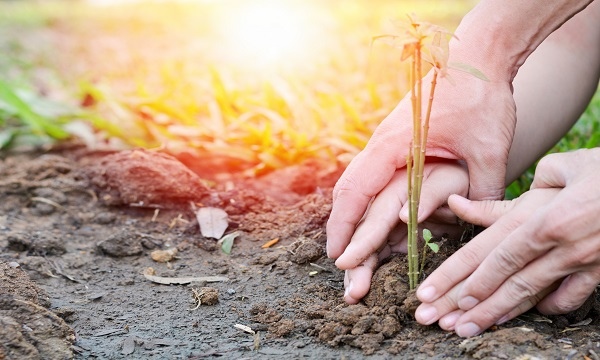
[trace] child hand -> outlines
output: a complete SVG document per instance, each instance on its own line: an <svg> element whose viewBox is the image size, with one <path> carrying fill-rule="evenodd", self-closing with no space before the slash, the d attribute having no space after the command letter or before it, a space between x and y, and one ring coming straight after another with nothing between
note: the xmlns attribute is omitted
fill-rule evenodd
<svg viewBox="0 0 600 360"><path fill-rule="evenodd" d="M369 291L372 275L380 261L394 253L406 251L407 230L405 224L408 220L407 187L407 174L405 170L398 170L387 185L371 202L366 212L356 228L350 242L336 261L336 266L341 269L346 270L345 283L346 290L345 298L348 303L357 303ZM454 234L462 230L457 224L457 219L448 208L444 206L449 195L456 193L465 196L469 187L467 170L459 163L455 161L446 161L429 163L425 165L418 220L435 235L446 233Z"/></svg>

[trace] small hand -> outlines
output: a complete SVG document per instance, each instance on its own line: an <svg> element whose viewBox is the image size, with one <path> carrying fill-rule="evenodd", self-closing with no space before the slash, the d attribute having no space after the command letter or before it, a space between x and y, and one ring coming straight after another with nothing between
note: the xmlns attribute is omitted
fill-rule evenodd
<svg viewBox="0 0 600 360"><path fill-rule="evenodd" d="M406 252L407 229L405 224L408 220L407 191L407 175L405 171L399 170L394 175L391 181L382 192L373 199L365 215L356 228L350 243L336 261L336 265L341 269L346 270L345 283L346 290L345 298L348 303L357 303L368 292L372 276L380 261L388 257L393 253ZM458 163L445 161L426 164L424 174L421 201L419 209L419 221L424 221L423 225L435 234L449 233L454 235L458 231L463 229L457 225L457 219L444 204L451 193L460 193L465 195L468 187L468 181L466 169Z"/></svg>

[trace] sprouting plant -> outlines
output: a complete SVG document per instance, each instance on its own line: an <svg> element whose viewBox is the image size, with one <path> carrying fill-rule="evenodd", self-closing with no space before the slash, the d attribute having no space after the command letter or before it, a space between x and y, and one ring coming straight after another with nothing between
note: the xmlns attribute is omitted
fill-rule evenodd
<svg viewBox="0 0 600 360"><path fill-rule="evenodd" d="M426 229L423 229L422 235L423 234L424 245L422 250L421 263L419 271L419 273L422 273L425 265L425 261L426 257L427 249L429 249L435 253L439 252L439 245L436 243L432 242L433 236L430 230Z"/></svg>
<svg viewBox="0 0 600 360"><path fill-rule="evenodd" d="M446 77L448 70L448 60L449 56L448 43L449 37L453 35L441 27L432 24L416 21L409 16L409 23L404 35L383 35L373 38L403 38L401 61L411 58L410 71L410 80L413 132L407 159L409 218L407 225L408 229L407 257L409 282L410 289L415 289L419 282L420 273L424 265L424 259L427 247L437 253L437 245L430 242L432 236L430 230L424 230L423 234L424 242L422 254L422 261L420 261L418 242L418 213L426 154L427 140L431 113L438 77ZM424 61L431 65L433 73L426 108L423 110L423 95L422 82ZM487 80L484 74L468 65L464 64L452 64L455 69L467 72L482 79Z"/></svg>

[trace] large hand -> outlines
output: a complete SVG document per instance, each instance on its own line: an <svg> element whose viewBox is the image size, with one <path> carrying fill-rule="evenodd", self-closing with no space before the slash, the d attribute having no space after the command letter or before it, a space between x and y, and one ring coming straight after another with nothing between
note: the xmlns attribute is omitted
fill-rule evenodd
<svg viewBox="0 0 600 360"><path fill-rule="evenodd" d="M345 285L346 289L345 300L349 303L357 303L369 290L372 275L380 261L397 252L406 252L407 228L405 224L408 220L407 191L407 175L405 170L398 170L387 187L373 199L365 215L358 225L349 245L341 256L337 259L336 264L340 269L346 270ZM468 177L466 169L458 163L445 161L426 164L424 174L421 202L419 208L419 220L424 221L421 225L429 229L433 234L438 235L448 233L453 236L463 229L457 225L456 216L444 205L449 195L455 193L466 195L468 187Z"/></svg>
<svg viewBox="0 0 600 360"><path fill-rule="evenodd" d="M462 73L451 73L455 86L444 79L439 80L433 107L426 155L443 158L464 160L469 168L470 199L497 199L503 195L507 157L515 126L515 107L510 84L504 81L484 81ZM378 127L364 150L354 158L334 188L333 208L327 226L327 250L330 257L337 258L343 253L372 199L389 184L396 170L405 167L412 132L410 99L406 97ZM431 73L424 80L423 94L428 94Z"/></svg>
<svg viewBox="0 0 600 360"><path fill-rule="evenodd" d="M457 304L464 313L456 321L454 328L460 336L472 336L494 324L508 320L522 312L520 304L527 301L532 305L541 300L537 306L541 312L551 314L568 312L580 306L593 291L600 280L600 224L597 220L597 215L600 211L600 189L597 185L597 177L600 167L600 148L546 156L538 165L532 190L524 195L514 206L503 203L475 203L453 198L449 199L450 206L460 216L472 221L483 218L476 213L487 208L486 215L501 208L506 215L469 243L470 247L461 249L424 282L418 293L419 299L430 304L465 278L465 282L456 294ZM531 205L530 215L516 213L522 208L519 203ZM558 284L558 288L542 299L539 294ZM552 194L542 201L532 200L540 194Z"/></svg>
<svg viewBox="0 0 600 360"><path fill-rule="evenodd" d="M459 294L467 277L474 272L484 259L503 241L505 237L527 220L537 209L553 199L559 191L555 189L546 189L527 192L519 198L512 201L469 201L459 196L453 195L448 200L451 207L459 217L474 224L489 227L451 256L422 283L417 292L417 296L423 303L417 310L415 315L417 320L424 325L429 325L437 321L442 329L453 330L459 317L466 312L458 307ZM516 304L514 308L523 312L534 306L539 298L531 297L524 301Z"/></svg>

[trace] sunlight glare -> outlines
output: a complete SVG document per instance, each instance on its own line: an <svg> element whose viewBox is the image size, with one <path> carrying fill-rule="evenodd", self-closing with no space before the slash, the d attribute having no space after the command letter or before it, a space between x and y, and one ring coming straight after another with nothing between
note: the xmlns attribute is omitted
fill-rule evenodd
<svg viewBox="0 0 600 360"><path fill-rule="evenodd" d="M239 2L237 6L229 12L227 21L221 23L226 60L232 60L246 67L277 67L286 63L302 61L311 51L311 34L315 34L311 27L311 15L306 4L302 5L292 1L251 1L247 2Z"/></svg>

